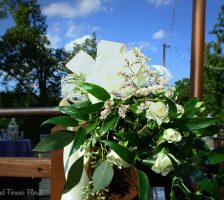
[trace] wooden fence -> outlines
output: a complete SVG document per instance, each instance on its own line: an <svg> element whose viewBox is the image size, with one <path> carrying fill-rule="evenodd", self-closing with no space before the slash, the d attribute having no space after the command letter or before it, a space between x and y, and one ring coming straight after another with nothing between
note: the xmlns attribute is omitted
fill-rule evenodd
<svg viewBox="0 0 224 200"><path fill-rule="evenodd" d="M61 200L61 194L64 183L65 183L65 179L63 165L63 150L55 151L51 153L49 158L27 157L0 157L0 177L21 177L42 178L49 178L51 181L51 200ZM0 109L0 117L33 117L61 115L61 113L55 108L30 108L28 109Z"/></svg>

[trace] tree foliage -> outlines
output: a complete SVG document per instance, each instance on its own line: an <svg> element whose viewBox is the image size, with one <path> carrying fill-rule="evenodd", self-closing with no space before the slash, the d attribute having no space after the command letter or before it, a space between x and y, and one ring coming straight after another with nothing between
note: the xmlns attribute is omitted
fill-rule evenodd
<svg viewBox="0 0 224 200"><path fill-rule="evenodd" d="M214 26L213 30L209 33L215 36L214 40L206 44L205 49L205 62L204 71L203 94L203 100L207 108L207 114L221 118L224 122L224 5L222 5L221 10L218 16L218 22ZM189 84L185 84L191 80L185 78L176 82L177 91L179 92L179 96L181 103L185 103L189 96Z"/></svg>
<svg viewBox="0 0 224 200"><path fill-rule="evenodd" d="M66 56L66 52L62 49L55 49L49 48L50 43L46 35L47 26L45 16L42 15L40 7L35 0L31 0L27 1L23 0L17 0L15 5L10 1L3 1L6 3L0 7L6 9L4 10L14 18L15 26L7 30L0 40L0 72L5 84L13 82L16 91L22 94L27 94L33 98L32 105L44 106L52 104L52 99L59 97L60 91L60 81L61 77L64 72L62 70Z"/></svg>

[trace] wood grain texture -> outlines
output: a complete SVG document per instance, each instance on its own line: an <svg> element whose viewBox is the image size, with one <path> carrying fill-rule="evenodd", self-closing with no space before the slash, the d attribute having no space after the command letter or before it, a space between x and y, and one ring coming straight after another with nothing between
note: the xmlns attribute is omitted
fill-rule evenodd
<svg viewBox="0 0 224 200"><path fill-rule="evenodd" d="M24 177L43 178L50 178L51 176L51 162L50 158L44 158L24 157L1 157L0 160L0 176L3 177Z"/></svg>
<svg viewBox="0 0 224 200"><path fill-rule="evenodd" d="M56 151L52 151L51 154L51 162L52 166L51 175L51 200L61 200L62 190L64 186L65 182L64 168L63 163L63 150L60 150ZM53 135L53 133L59 130L65 130L66 128L62 126L55 126L51 131Z"/></svg>

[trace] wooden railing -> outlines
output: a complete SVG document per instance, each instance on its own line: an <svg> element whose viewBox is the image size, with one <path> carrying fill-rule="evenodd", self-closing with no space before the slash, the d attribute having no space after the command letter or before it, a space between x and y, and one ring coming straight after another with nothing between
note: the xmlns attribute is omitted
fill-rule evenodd
<svg viewBox="0 0 224 200"><path fill-rule="evenodd" d="M63 186L65 181L63 163L63 149L58 151L51 152L51 153L49 158L27 157L0 157L0 177L21 177L42 178L49 178L51 181L51 200L61 200L61 194ZM56 108L47 107L49 108L25 108L19 109L0 109L0 117L33 117L62 115ZM56 129L54 127L53 133Z"/></svg>

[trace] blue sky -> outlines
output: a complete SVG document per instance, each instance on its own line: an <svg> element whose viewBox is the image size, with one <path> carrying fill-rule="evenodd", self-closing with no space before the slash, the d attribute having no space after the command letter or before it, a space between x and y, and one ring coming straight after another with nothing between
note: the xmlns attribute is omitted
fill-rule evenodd
<svg viewBox="0 0 224 200"><path fill-rule="evenodd" d="M185 77L189 77L190 73L190 65L189 61L190 57L191 41L192 13L192 4L193 0L63 0L39 0L43 12L47 17L48 31L48 35L53 47L64 47L69 50L73 41L80 42L89 37L93 31L96 31L98 39L108 40L125 43L128 47L143 46L143 51L147 56L151 58L150 64L162 64L162 47L163 43L169 43L171 47L167 49L166 65L173 75L172 83ZM206 41L212 40L212 36L208 34L217 20L221 4L224 4L224 0L207 0L206 17ZM12 20L0 20L0 35L2 35L6 29L12 25ZM175 17L173 17L174 9L175 7Z"/></svg>

